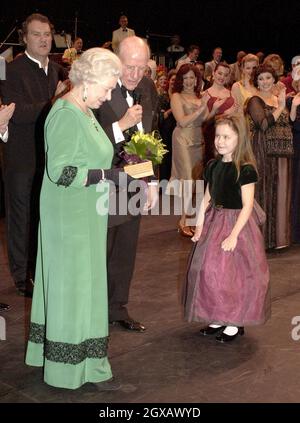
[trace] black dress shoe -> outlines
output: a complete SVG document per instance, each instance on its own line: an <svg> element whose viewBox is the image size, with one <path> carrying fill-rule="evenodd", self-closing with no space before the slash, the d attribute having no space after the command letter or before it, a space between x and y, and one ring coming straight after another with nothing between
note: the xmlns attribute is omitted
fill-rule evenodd
<svg viewBox="0 0 300 423"><path fill-rule="evenodd" d="M230 342L234 340L238 335L243 336L244 334L244 327L239 327L237 333L233 335L228 335L223 332L220 334L216 336L216 341L223 343L228 342Z"/></svg>
<svg viewBox="0 0 300 423"><path fill-rule="evenodd" d="M33 284L26 280L21 280L23 281L19 281L15 282L15 284L18 294L25 297L32 298L33 292Z"/></svg>
<svg viewBox="0 0 300 423"><path fill-rule="evenodd" d="M10 309L10 306L9 305L4 303L0 303L0 312L2 311L6 311Z"/></svg>
<svg viewBox="0 0 300 423"><path fill-rule="evenodd" d="M141 323L134 320L130 318L127 319L114 321L110 322L113 324L118 324L124 328L131 331L142 332L143 332L146 330L145 326Z"/></svg>
<svg viewBox="0 0 300 423"><path fill-rule="evenodd" d="M219 332L224 330L226 326L222 326L215 328L208 326L200 330L200 334L204 335L205 336L210 335L214 335Z"/></svg>

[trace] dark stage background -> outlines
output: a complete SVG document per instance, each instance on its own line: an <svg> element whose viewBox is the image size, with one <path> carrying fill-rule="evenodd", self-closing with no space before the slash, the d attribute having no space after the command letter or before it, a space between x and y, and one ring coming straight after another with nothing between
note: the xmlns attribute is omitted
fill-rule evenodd
<svg viewBox="0 0 300 423"><path fill-rule="evenodd" d="M176 2L161 0L125 0L121 1L109 0L80 0L66 1L36 0L18 1L0 0L0 43L15 25L19 28L25 17L34 12L39 12L47 15L53 23L57 32L65 31L74 35L75 19L77 17L78 34L84 38L84 48L100 45L104 42L111 39L112 30L118 28L118 19L121 12L125 13L129 19L129 27L134 28L137 34L144 37L148 35L153 53L164 51L169 42L168 36L177 33L181 35L182 40L181 44L187 46L192 43L200 44L201 50L200 59L205 60L210 59L211 49L216 46L221 46L224 52L222 57L229 62L235 61L235 53L242 49L248 52L256 52L261 49L267 54L273 52L281 54L289 67L291 57L300 53L300 1L288 0L191 0ZM18 35L16 31L9 41L17 41Z"/></svg>

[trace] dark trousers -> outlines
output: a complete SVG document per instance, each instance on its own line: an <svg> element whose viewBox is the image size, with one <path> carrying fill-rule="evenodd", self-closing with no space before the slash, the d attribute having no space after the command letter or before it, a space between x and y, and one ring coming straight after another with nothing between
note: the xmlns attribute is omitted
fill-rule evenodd
<svg viewBox="0 0 300 423"><path fill-rule="evenodd" d="M109 321L123 320L128 318L128 312L126 306L128 302L130 285L133 274L137 247L141 216L136 216L129 221L120 225L112 227L108 229L107 248L107 262L108 284L109 319Z"/></svg>
<svg viewBox="0 0 300 423"><path fill-rule="evenodd" d="M20 172L16 169L5 170L4 174L5 194L6 216L7 245L10 270L15 282L25 280L28 275L28 262L31 262L31 271L34 267L35 263L37 239L38 213L39 196L41 180L41 175L35 175L31 172Z"/></svg>

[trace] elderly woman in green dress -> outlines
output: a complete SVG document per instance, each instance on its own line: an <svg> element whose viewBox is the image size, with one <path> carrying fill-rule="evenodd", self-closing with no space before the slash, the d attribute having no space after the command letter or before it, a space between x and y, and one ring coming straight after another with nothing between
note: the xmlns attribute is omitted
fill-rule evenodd
<svg viewBox="0 0 300 423"><path fill-rule="evenodd" d="M114 148L103 130L94 117L92 110L101 107L102 103L111 98L111 92L115 87L121 72L120 59L107 49L93 48L85 52L72 66L70 73L70 79L73 85L71 91L56 101L47 118L45 125L45 139L46 165L40 199L40 214L39 243L31 317L31 324L26 359L28 365L44 367L44 381L50 385L63 388L75 389L87 382L95 383L100 389L118 389L119 385L112 378L112 373L107 355L108 333L106 253L107 212L99 211L98 205L108 203L108 184L105 179L116 180L119 173L118 169L110 169Z"/></svg>

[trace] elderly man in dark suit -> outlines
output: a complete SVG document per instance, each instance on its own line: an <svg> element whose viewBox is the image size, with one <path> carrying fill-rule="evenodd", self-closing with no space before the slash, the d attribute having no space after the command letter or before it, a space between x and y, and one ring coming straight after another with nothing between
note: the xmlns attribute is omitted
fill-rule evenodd
<svg viewBox="0 0 300 423"><path fill-rule="evenodd" d="M48 57L52 43L52 26L47 17L39 14L33 14L28 17L23 25L23 35L26 46L25 53L7 65L6 80L1 82L0 90L3 103L15 102L16 109L8 128L9 135L7 143L4 147L4 175L8 255L10 268L17 290L20 295L30 296L32 288L28 281L29 271L35 266L35 253L38 216L39 193L44 167L44 139L43 130L45 118L51 106L51 99L65 88L63 81L66 76L63 68L54 62L49 61ZM29 243L31 232L33 243Z"/></svg>
<svg viewBox="0 0 300 423"><path fill-rule="evenodd" d="M101 108L95 111L96 117L112 142L115 151L113 161L113 167L122 167L124 163L120 155L123 149L124 142L129 140L132 133L136 130L142 130L146 133L156 129L157 121L157 94L153 81L145 77L144 74L150 55L148 46L141 38L135 36L124 39L119 45L119 57L122 63L122 77L112 94L111 100L104 103ZM136 253L140 222L140 215L134 216L128 214L124 216L110 214L108 224L108 242L107 246L108 266L109 319L111 323L117 323L126 329L141 332L145 331L145 326L141 323L136 321L129 316L126 306L128 302L130 283L132 278ZM148 202L148 208L152 208L157 200L157 180L149 183Z"/></svg>

